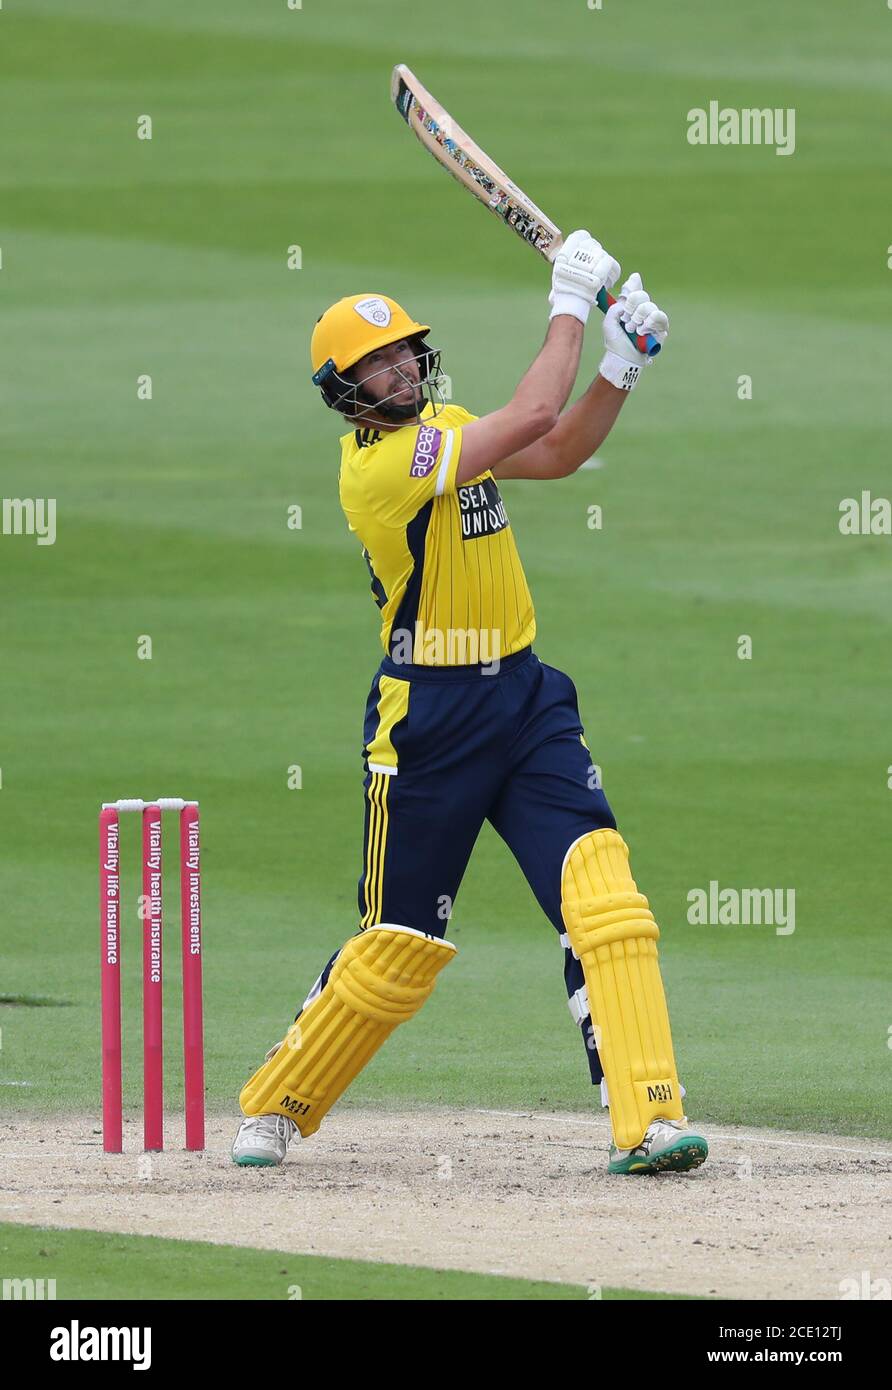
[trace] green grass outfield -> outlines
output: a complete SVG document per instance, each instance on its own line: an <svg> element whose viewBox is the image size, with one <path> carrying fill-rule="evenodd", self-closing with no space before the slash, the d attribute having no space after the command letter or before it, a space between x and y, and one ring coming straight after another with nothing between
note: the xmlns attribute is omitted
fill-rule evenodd
<svg viewBox="0 0 892 1390"><path fill-rule="evenodd" d="M588 224L672 313L672 342L629 403L598 469L552 484L506 483L503 492L538 606L540 657L573 674L590 744L663 933L664 969L689 1113L703 1123L743 1122L888 1137L890 720L892 538L840 536L840 499L889 492L887 209L890 15L884 6L663 4L452 0L447 8L403 0L257 5L150 0L109 10L102 0L9 0L0 16L2 158L0 442L3 496L57 498L56 545L0 535L0 868L2 927L0 1091L5 1108L98 1110L97 806L105 798L158 793L200 797L204 814L208 1103L226 1109L331 953L353 931L361 830L360 721L379 650L365 567L337 506L337 423L309 386L308 339L318 313L344 292L390 292L432 325L458 400L478 414L503 404L544 336L547 268L439 171L388 106L390 66L405 60L565 229ZM449 930L461 950L421 1017L395 1034L344 1104L586 1108L594 1103L582 1049L566 1009L560 950L506 849L484 832ZM688 145L686 113L709 103L796 108L796 152ZM797 931L688 925L687 893L709 885L795 889ZM174 1062L179 1028L172 936L167 1035ZM128 1054L127 1104L140 1097L136 1030ZM594 316L582 370L594 373L602 342ZM140 991L134 968L124 997L135 1025ZM135 896L135 823L124 846ZM138 116L153 117L153 141L136 140ZM137 376L152 376L152 402L137 401ZM753 637L753 660L737 660L738 635ZM285 268L289 245L302 246L302 270ZM603 530L586 527L591 504L603 506ZM153 638L152 661L136 659L140 636ZM292 504L303 508L300 532L285 525ZM753 400L736 395L743 374L753 377ZM302 790L287 787L291 765L302 767Z"/></svg>
<svg viewBox="0 0 892 1390"><path fill-rule="evenodd" d="M56 1299L273 1300L569 1301L596 1297L605 1300L683 1299L687 1296L602 1287L598 1293L587 1286L482 1275L459 1271L318 1257L234 1246L77 1230L59 1230L0 1223L0 1278L55 1280Z"/></svg>

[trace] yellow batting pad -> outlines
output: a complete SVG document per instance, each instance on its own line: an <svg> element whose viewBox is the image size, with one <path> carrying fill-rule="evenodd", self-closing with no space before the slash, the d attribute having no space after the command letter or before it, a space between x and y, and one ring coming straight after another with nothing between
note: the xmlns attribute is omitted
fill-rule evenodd
<svg viewBox="0 0 892 1390"><path fill-rule="evenodd" d="M645 896L639 893L630 871L628 848L619 832L607 829L588 833L571 847L564 864L562 879L562 913L570 943L583 968L593 1025L598 1029L599 1049L608 1089L610 1117L616 1147L627 1149L639 1145L651 1120L684 1118L656 944L660 933Z"/></svg>
<svg viewBox="0 0 892 1390"><path fill-rule="evenodd" d="M289 1030L282 1045L244 1086L239 1099L245 1115L280 1113L294 1120L303 1138L315 1133L327 1112L399 1023L415 1015L432 991L438 972L455 956L455 945L403 926L378 925L351 938L339 954L323 989Z"/></svg>

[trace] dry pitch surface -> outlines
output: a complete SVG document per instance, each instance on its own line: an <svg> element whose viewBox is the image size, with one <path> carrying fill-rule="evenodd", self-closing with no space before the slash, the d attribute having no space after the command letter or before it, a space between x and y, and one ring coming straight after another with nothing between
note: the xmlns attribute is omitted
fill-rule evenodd
<svg viewBox="0 0 892 1390"><path fill-rule="evenodd" d="M0 1124L0 1219L23 1223L161 1236L595 1285L746 1299L836 1299L846 1278L889 1278L892 1271L892 1222L884 1208L892 1165L892 1144L882 1141L724 1126L706 1131L712 1148L707 1165L693 1173L652 1178L610 1177L606 1170L607 1123L605 1116L487 1111L342 1109L329 1116L318 1135L292 1148L282 1169L237 1169L228 1157L237 1119L212 1119L204 1154L183 1153L181 1120L168 1118L166 1152L146 1158L140 1152L141 1122L126 1126L124 1156L105 1156L93 1116L67 1116L55 1122L22 1117Z"/></svg>

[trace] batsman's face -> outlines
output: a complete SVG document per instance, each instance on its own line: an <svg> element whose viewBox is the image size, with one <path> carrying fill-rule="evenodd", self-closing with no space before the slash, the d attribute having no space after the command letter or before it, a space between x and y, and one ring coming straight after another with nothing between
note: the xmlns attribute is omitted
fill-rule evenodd
<svg viewBox="0 0 892 1390"><path fill-rule="evenodd" d="M390 403L399 406L407 406L417 403L420 380L420 368L413 344L403 340L378 349L359 360L355 368L355 381L376 401L389 399Z"/></svg>

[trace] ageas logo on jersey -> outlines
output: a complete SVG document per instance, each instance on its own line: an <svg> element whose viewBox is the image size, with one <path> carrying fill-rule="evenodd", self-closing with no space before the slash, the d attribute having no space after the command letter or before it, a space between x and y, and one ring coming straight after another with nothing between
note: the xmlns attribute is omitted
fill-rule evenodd
<svg viewBox="0 0 892 1390"><path fill-rule="evenodd" d="M442 435L441 431L429 425L424 425L419 428L409 475L415 478L423 478L429 475L435 466L440 446Z"/></svg>

